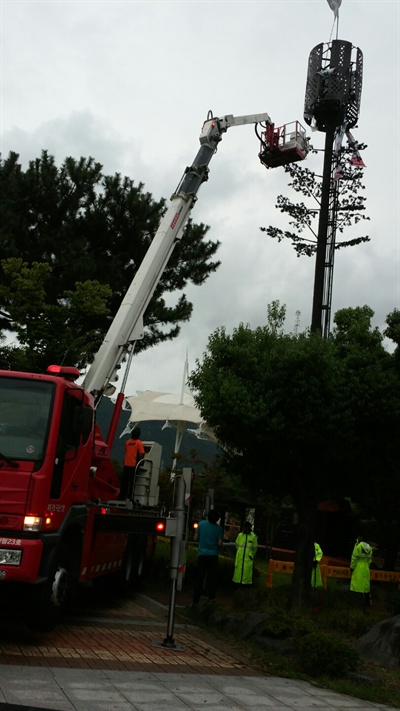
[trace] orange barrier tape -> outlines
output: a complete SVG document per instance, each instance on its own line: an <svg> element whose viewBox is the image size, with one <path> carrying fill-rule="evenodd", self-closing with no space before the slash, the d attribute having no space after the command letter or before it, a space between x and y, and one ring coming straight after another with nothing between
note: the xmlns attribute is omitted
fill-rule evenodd
<svg viewBox="0 0 400 711"><path fill-rule="evenodd" d="M269 561L267 578L266 581L266 588L272 588L273 584L273 573L283 573L292 574L294 569L294 563L289 561L279 561L271 559Z"/></svg>
<svg viewBox="0 0 400 711"><path fill-rule="evenodd" d="M293 574L294 566L294 562L280 561L270 559L266 581L266 588L272 588L273 584L273 573ZM349 567L321 565L320 568L323 586L325 589L327 586L327 578L351 578L351 571ZM400 582L400 572L376 570L370 570L370 577L371 581L390 582Z"/></svg>
<svg viewBox="0 0 400 711"><path fill-rule="evenodd" d="M370 573L371 580L374 580L386 582L400 582L400 573L392 571L371 570Z"/></svg>
<svg viewBox="0 0 400 711"><path fill-rule="evenodd" d="M346 567L334 566L320 566L323 588L327 588L327 578L344 578L351 579L351 572L350 568Z"/></svg>

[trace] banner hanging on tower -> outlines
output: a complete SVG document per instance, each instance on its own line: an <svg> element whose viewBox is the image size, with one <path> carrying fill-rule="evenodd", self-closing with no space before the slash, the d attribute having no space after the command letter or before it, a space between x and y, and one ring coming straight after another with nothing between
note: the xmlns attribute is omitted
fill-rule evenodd
<svg viewBox="0 0 400 711"><path fill-rule="evenodd" d="M339 8L341 4L342 0L327 0L329 6L334 13L335 20L336 19L337 19L339 15Z"/></svg>

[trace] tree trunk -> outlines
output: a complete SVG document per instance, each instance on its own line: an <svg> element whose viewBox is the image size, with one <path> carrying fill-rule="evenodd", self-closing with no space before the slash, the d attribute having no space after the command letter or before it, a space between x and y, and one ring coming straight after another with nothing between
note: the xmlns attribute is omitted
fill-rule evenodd
<svg viewBox="0 0 400 711"><path fill-rule="evenodd" d="M399 547L397 541L391 540L387 545L386 549L385 554L383 569L387 571L396 571L396 566L397 560Z"/></svg>
<svg viewBox="0 0 400 711"><path fill-rule="evenodd" d="M297 509L299 518L297 546L295 558L295 563L293 575L290 602L290 608L293 610L303 610L309 608L311 604L311 587L312 565L314 554L315 520L317 503L312 495L303 490L297 498Z"/></svg>

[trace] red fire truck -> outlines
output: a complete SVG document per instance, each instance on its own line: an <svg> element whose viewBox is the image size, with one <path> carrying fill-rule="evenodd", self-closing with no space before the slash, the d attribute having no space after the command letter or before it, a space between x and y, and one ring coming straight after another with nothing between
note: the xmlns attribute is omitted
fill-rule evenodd
<svg viewBox="0 0 400 711"><path fill-rule="evenodd" d="M123 387L117 397L113 415L107 436L103 437L96 423L96 409L102 397L112 393L120 364L132 358L135 342L143 332L143 315L176 243L180 238L201 184L207 179L209 163L224 132L231 126L252 123L267 129L261 138L260 160L268 167L277 165L287 163L289 148L294 161L306 157L307 145L303 133L299 132L300 140L288 148L275 139L268 114L215 118L209 114L200 136L200 148L191 167L187 168L144 259L83 382L79 385L80 373L76 368L52 365L43 373L0 371L0 599L7 597L20 602L29 623L38 628L49 628L56 622L58 615L76 592L79 583L112 575L116 584L129 585L139 576L148 537L160 531L173 537L176 533L175 518L163 516L158 504L158 472L160 453L157 443L145 443L146 452L130 500L119 501L119 481L109 456L124 398Z"/></svg>

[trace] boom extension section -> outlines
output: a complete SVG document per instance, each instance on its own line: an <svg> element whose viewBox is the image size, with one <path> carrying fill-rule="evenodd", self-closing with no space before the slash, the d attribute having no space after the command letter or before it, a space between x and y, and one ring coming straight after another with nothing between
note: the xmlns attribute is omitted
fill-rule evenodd
<svg viewBox="0 0 400 711"><path fill-rule="evenodd" d="M93 394L97 405L103 394L112 394L116 388L110 384L118 379L118 371L135 341L143 337L143 316L169 260L175 246L181 238L201 184L208 179L209 164L223 135L229 127L250 124L260 124L266 132L273 125L268 113L254 114L236 117L229 115L214 118L210 111L200 133L200 148L191 166L186 168L151 244L130 286L94 360L87 373L84 383L85 389Z"/></svg>

